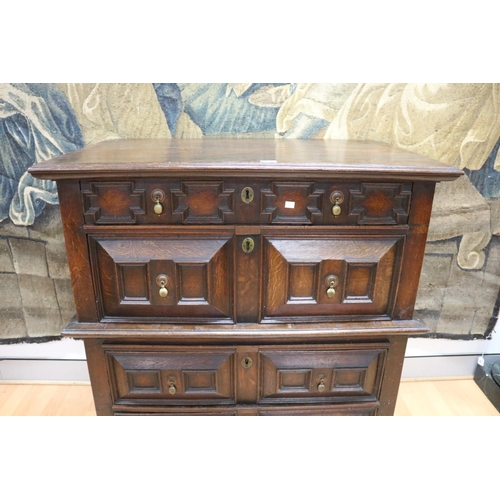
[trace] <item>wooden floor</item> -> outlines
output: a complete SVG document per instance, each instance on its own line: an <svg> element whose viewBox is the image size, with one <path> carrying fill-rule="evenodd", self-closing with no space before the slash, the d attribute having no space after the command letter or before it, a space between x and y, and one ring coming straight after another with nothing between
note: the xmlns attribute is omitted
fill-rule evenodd
<svg viewBox="0 0 500 500"><path fill-rule="evenodd" d="M463 380L402 381L400 388L395 414L399 416L496 416L500 415L471 378ZM95 414L90 385L24 384L13 384L0 382L0 416L93 416Z"/></svg>

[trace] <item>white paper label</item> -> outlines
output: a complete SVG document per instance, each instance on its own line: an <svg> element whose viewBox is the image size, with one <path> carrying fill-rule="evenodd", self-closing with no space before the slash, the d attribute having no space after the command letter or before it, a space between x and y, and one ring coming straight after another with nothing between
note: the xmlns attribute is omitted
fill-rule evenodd
<svg viewBox="0 0 500 500"><path fill-rule="evenodd" d="M484 366L484 359L481 355L478 359L478 365L483 366Z"/></svg>
<svg viewBox="0 0 500 500"><path fill-rule="evenodd" d="M295 207L295 202L293 201L285 201L285 208L294 209Z"/></svg>

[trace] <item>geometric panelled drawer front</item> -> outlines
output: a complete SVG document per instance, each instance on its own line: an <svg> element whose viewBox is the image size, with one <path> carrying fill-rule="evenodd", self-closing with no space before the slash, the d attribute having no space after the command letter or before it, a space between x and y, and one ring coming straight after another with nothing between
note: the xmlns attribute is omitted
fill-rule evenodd
<svg viewBox="0 0 500 500"><path fill-rule="evenodd" d="M230 236L210 239L197 237L181 238L175 235L161 238L144 237L144 239L91 237L90 241L93 249L92 262L97 275L97 284L101 297L102 313L105 318L127 318L127 320L153 318L160 322L170 322L201 319L205 321L232 319L232 240Z"/></svg>
<svg viewBox="0 0 500 500"><path fill-rule="evenodd" d="M386 349L381 349L312 351L308 350L262 350L262 380L260 401L268 404L280 402L314 402L319 403L327 401L348 401L355 397L361 401L378 400Z"/></svg>
<svg viewBox="0 0 500 500"><path fill-rule="evenodd" d="M189 180L137 179L118 181L81 181L81 191L85 223L90 225L153 224L231 224L235 223L293 225L391 225L407 223L411 200L412 183L354 182L332 183L324 180L308 181L262 181L254 184L254 199L248 203L242 203L242 195L248 183L239 179L221 180ZM155 195L160 192L161 211L155 211ZM340 209L335 215L331 211L337 202Z"/></svg>
<svg viewBox="0 0 500 500"><path fill-rule="evenodd" d="M228 349L215 352L201 352L197 351L181 352L170 351L162 353L162 348L156 347L154 352L150 351L139 352L141 349L120 351L114 347L107 347L106 351L108 364L113 382L113 397L115 404L170 405L201 404L235 404L233 362L234 350Z"/></svg>
<svg viewBox="0 0 500 500"><path fill-rule="evenodd" d="M327 237L310 234L299 239L287 236L264 236L264 270L263 274L264 304L263 317L275 320L291 318L295 320L312 315L318 320L329 320L346 315L365 315L378 316L389 315L398 280L403 237L398 235L384 236L340 237Z"/></svg>

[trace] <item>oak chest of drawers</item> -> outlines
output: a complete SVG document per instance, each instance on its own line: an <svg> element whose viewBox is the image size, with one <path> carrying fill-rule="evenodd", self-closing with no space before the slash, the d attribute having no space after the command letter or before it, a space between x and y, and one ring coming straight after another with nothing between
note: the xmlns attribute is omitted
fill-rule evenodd
<svg viewBox="0 0 500 500"><path fill-rule="evenodd" d="M436 181L455 180L462 171L377 142L233 139L204 139L196 140L119 140L100 143L31 167L31 175L57 182L77 315L62 333L84 339L97 414L221 415L388 415L394 412L407 338L429 331L413 314Z"/></svg>

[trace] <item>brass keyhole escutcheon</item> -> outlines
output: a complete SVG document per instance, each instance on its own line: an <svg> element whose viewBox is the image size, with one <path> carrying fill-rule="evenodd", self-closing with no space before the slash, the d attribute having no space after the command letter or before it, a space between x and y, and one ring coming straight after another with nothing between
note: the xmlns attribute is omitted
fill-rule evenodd
<svg viewBox="0 0 500 500"><path fill-rule="evenodd" d="M340 205L344 200L344 196L342 192L338 191L333 191L330 196L330 200L333 204L332 210L332 214L336 217L340 215L342 210Z"/></svg>
<svg viewBox="0 0 500 500"><path fill-rule="evenodd" d="M169 387L168 392L172 395L174 395L176 392L177 391L175 386L174 381L170 381L169 383Z"/></svg>
<svg viewBox="0 0 500 500"><path fill-rule="evenodd" d="M254 250L255 244L254 240L252 238L248 237L249 238L245 238L242 243L242 248L245 253L250 253Z"/></svg>
<svg viewBox="0 0 500 500"><path fill-rule="evenodd" d="M254 190L250 187L246 187L242 190L241 194L241 198L244 203L250 203L253 201L254 197Z"/></svg>
<svg viewBox="0 0 500 500"><path fill-rule="evenodd" d="M323 392L325 389L324 379L322 378L321 378L319 383L317 387L317 388L319 392Z"/></svg>
<svg viewBox="0 0 500 500"><path fill-rule="evenodd" d="M154 207L153 207L155 214L160 215L163 213L163 207L161 203L162 202L163 202L165 198L165 193L161 190L157 189L152 192L151 196L152 198L155 203Z"/></svg>
<svg viewBox="0 0 500 500"><path fill-rule="evenodd" d="M339 280L338 276L334 275L329 275L325 280L325 282L327 286L328 287L326 292L329 299L333 299L336 293L335 289L334 288L338 285L339 281Z"/></svg>
<svg viewBox="0 0 500 500"><path fill-rule="evenodd" d="M160 287L159 292L160 297L165 298L167 297L168 293L167 287L168 283L168 278L166 275L162 274L157 276L156 281L157 285Z"/></svg>
<svg viewBox="0 0 500 500"><path fill-rule="evenodd" d="M249 368L252 366L253 362L252 358L248 356L247 356L242 359L241 363L244 368Z"/></svg>

